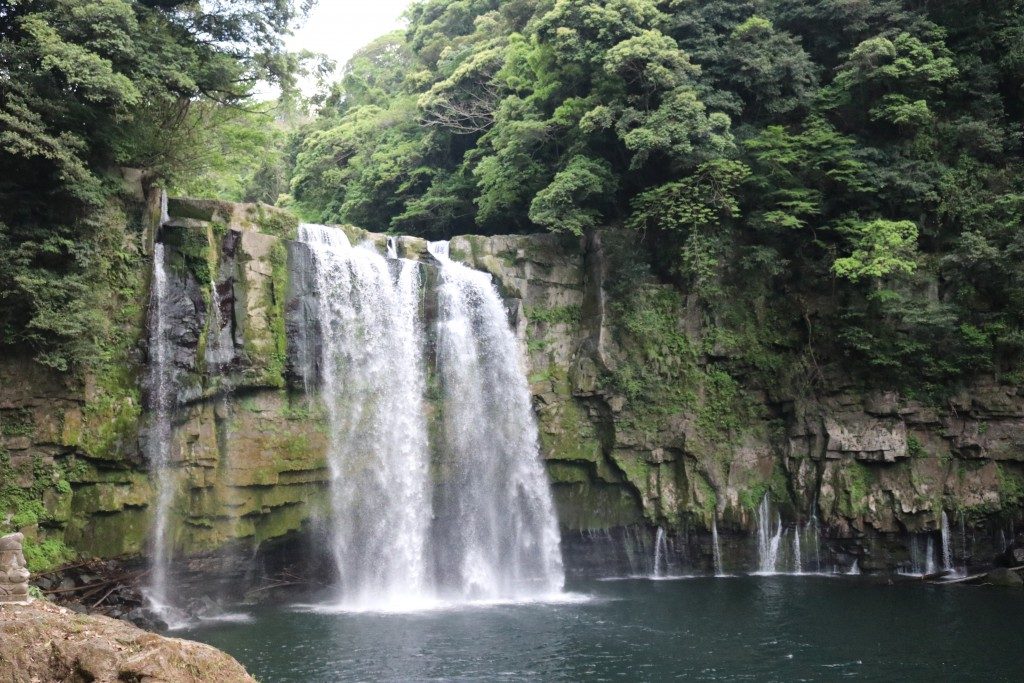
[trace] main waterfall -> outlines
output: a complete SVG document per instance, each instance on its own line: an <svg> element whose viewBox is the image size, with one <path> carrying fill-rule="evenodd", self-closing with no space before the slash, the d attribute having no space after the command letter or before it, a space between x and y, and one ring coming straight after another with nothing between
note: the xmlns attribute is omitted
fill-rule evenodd
<svg viewBox="0 0 1024 683"><path fill-rule="evenodd" d="M427 540L431 515L427 430L423 398L425 386L418 303L419 279L417 263L391 261L398 271L393 273L387 259L368 249L353 248L339 229L307 224L300 227L300 239L312 249L322 338L321 393L330 425L331 520L332 550L338 574L338 601L343 607L357 609L399 609L422 601L428 594Z"/></svg>
<svg viewBox="0 0 1024 683"><path fill-rule="evenodd" d="M412 609L450 601L534 598L559 592L564 581L558 529L549 487L539 453L537 432L519 350L501 301L488 276L449 260L441 242L430 250L440 265L436 327L429 336L422 316L420 263L383 257L371 248L352 247L339 229L307 224L300 227L300 238L311 250L320 329L320 392L329 418L330 440L332 554L338 571L337 604L343 609ZM428 430L426 339L436 348L437 429Z"/></svg>

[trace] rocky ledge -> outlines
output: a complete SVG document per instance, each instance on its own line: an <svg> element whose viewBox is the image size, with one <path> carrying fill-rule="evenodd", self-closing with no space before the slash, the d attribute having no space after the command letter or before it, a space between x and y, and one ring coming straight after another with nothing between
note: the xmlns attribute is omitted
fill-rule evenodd
<svg viewBox="0 0 1024 683"><path fill-rule="evenodd" d="M100 616L83 615L44 601L35 601L28 605L0 605L0 683L85 681L107 682L128 681L169 681L182 682L217 681L223 683L255 681L234 658L208 645L149 633L123 621Z"/></svg>

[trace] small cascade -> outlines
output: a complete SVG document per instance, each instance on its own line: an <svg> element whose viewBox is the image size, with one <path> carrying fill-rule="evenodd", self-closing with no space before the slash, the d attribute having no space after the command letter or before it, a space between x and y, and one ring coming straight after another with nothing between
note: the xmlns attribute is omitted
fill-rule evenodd
<svg viewBox="0 0 1024 683"><path fill-rule="evenodd" d="M663 528L659 526L656 531L652 573L653 578L664 578L667 574L667 544Z"/></svg>
<svg viewBox="0 0 1024 683"><path fill-rule="evenodd" d="M847 571L847 575L856 576L861 574L861 571L859 567L859 560L855 559L848 572Z"/></svg>
<svg viewBox="0 0 1024 683"><path fill-rule="evenodd" d="M936 553L934 546L934 540L930 534L927 539L925 555L925 563L924 574L929 575L936 573L937 570Z"/></svg>
<svg viewBox="0 0 1024 683"><path fill-rule="evenodd" d="M322 338L322 393L330 427L328 462L330 470L332 550L338 574L338 601L344 609L399 609L412 607L429 596L427 548L431 510L427 432L423 399L425 388L419 315L419 276L417 264L405 261L394 274L385 258L369 249L352 248L343 231L325 226L305 224L300 227L299 239L312 250Z"/></svg>
<svg viewBox="0 0 1024 683"><path fill-rule="evenodd" d="M958 516L959 517L960 553L961 561L965 563L968 556L968 548L966 527L965 514L961 511Z"/></svg>
<svg viewBox="0 0 1024 683"><path fill-rule="evenodd" d="M170 511L173 504L175 483L171 463L172 413L175 401L173 355L167 318L168 290L164 245L156 242L153 253L153 269L151 286L148 381L152 420L146 439L146 454L157 491L150 543L150 566L149 581L145 593L151 609L173 626L181 617L173 605L169 594L168 577L173 545L173 538L169 526ZM162 203L166 201L166 195L162 193Z"/></svg>
<svg viewBox="0 0 1024 683"><path fill-rule="evenodd" d="M716 577L721 577L725 576L722 559L717 526L717 515L712 517L712 542L713 564L714 572Z"/></svg>
<svg viewBox="0 0 1024 683"><path fill-rule="evenodd" d="M159 226L162 226L170 221L168 196L165 189L161 189L160 200L160 211Z"/></svg>
<svg viewBox="0 0 1024 683"><path fill-rule="evenodd" d="M436 241L428 243L428 253L432 255L437 261L443 265L450 262L450 247L448 241Z"/></svg>
<svg viewBox="0 0 1024 683"><path fill-rule="evenodd" d="M795 574L803 574L802 568L801 535L801 529L798 523L794 526L793 533L793 570Z"/></svg>
<svg viewBox="0 0 1024 683"><path fill-rule="evenodd" d="M941 513L940 529L941 527L942 553L943 569L947 571L954 571L954 564L952 550L952 540L947 513L943 510Z"/></svg>
<svg viewBox="0 0 1024 683"><path fill-rule="evenodd" d="M230 328L225 326L221 313L221 298L215 281L211 280L210 285L210 311L207 336L206 359L207 367L212 370L216 370L231 361L233 353L231 346Z"/></svg>
<svg viewBox="0 0 1024 683"><path fill-rule="evenodd" d="M781 516L777 513L773 517L768 493L766 493L758 509L757 518L758 551L759 561L758 573L767 574L776 573L782 534L782 527Z"/></svg>
<svg viewBox="0 0 1024 683"><path fill-rule="evenodd" d="M521 364L522 350L509 324L508 315L489 275L449 260L447 242L430 242L429 251L441 267L437 305L436 366L441 392L441 486L435 505L440 576L444 590L463 598L502 599L541 596L561 591L564 581L559 532L550 488L540 454L538 433L526 376Z"/></svg>
<svg viewBox="0 0 1024 683"><path fill-rule="evenodd" d="M397 238L392 236L387 237L386 257L392 259L398 259L397 248Z"/></svg>

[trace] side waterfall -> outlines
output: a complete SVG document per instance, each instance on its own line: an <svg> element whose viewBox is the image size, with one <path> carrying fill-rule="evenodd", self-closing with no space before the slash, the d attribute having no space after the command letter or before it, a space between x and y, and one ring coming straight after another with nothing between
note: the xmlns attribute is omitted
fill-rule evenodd
<svg viewBox="0 0 1024 683"><path fill-rule="evenodd" d="M798 523L794 526L793 533L793 561L794 565L793 569L795 574L802 574L802 562L801 539L801 529Z"/></svg>
<svg viewBox="0 0 1024 683"><path fill-rule="evenodd" d="M717 527L717 514L712 519L712 540L713 564L714 572L716 577L721 577L725 576L722 560Z"/></svg>
<svg viewBox="0 0 1024 683"><path fill-rule="evenodd" d="M759 563L759 573L771 574L776 572L783 528L781 518L777 513L773 517L767 492L759 506L757 516L758 549Z"/></svg>
<svg viewBox="0 0 1024 683"><path fill-rule="evenodd" d="M667 544L664 529L659 526L656 531L652 576L655 578L664 578L667 574Z"/></svg>
<svg viewBox="0 0 1024 683"><path fill-rule="evenodd" d="M152 418L146 441L146 454L157 491L150 547L151 564L149 582L145 592L151 609L169 621L175 611L168 596L168 572L173 543L168 526L170 511L174 497L174 478L170 466L170 454L172 430L171 417L174 401L173 361L167 321L168 293L164 245L156 242L153 253L153 268L151 288L148 380Z"/></svg>
<svg viewBox="0 0 1024 683"><path fill-rule="evenodd" d="M427 543L432 512L429 485L429 456L424 401L425 383L419 313L419 275L417 263L389 261L369 249L353 248L339 229L307 224L300 226L300 239L312 249L322 337L321 390L330 426L329 465L330 469L332 549L338 573L337 598L341 607L355 609L405 609L429 598Z"/></svg>
<svg viewBox="0 0 1024 683"><path fill-rule="evenodd" d="M952 548L952 540L947 513L943 510L941 514L940 526L941 530L943 569L947 571L954 571L954 566Z"/></svg>
<svg viewBox="0 0 1024 683"><path fill-rule="evenodd" d="M441 591L462 599L509 599L550 594L561 591L564 581L559 532L550 489L539 451L538 432L525 373L521 365L521 350L508 321L508 314L489 275L449 260L447 241L430 244L430 252L441 266L437 309L436 364L441 393L440 441L437 445L442 484L435 508L437 523L435 534Z"/></svg>

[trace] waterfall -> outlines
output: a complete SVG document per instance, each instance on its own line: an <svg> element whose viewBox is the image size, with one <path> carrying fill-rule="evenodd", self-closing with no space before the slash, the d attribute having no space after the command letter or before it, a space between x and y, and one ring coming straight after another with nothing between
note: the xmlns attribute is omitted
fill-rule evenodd
<svg viewBox="0 0 1024 683"><path fill-rule="evenodd" d="M794 573L798 574L802 574L801 532L801 530L798 524L794 526L793 533L793 553Z"/></svg>
<svg viewBox="0 0 1024 683"><path fill-rule="evenodd" d="M937 565L935 557L934 540L930 534L927 539L925 556L925 565L924 574L929 575L934 574L937 569Z"/></svg>
<svg viewBox="0 0 1024 683"><path fill-rule="evenodd" d="M231 361L233 354L230 326L226 326L221 316L221 301L215 280L210 281L210 313L207 330L206 362L209 369L216 370Z"/></svg>
<svg viewBox="0 0 1024 683"><path fill-rule="evenodd" d="M539 452L538 433L525 374L521 366L522 352L509 324L508 315L488 275L449 260L447 242L433 242L428 249L441 266L437 308L436 363L441 393L441 492L436 504L440 578L445 590L463 598L502 599L542 595L560 591L564 582L558 527L548 481Z"/></svg>
<svg viewBox="0 0 1024 683"><path fill-rule="evenodd" d="M369 249L352 248L342 231L324 226L303 224L298 237L311 248L322 335L322 394L330 426L329 451L332 551L338 574L338 602L344 608L408 608L428 597L428 570L426 552L431 512L427 431L423 398L425 389L419 314L419 275L417 263L402 261L393 272L387 260Z"/></svg>
<svg viewBox="0 0 1024 683"><path fill-rule="evenodd" d="M170 221L168 196L165 189L161 189L160 196L160 209L159 226L162 226Z"/></svg>
<svg viewBox="0 0 1024 683"><path fill-rule="evenodd" d="M859 567L859 560L855 559L849 570L846 574L855 576L861 574L861 571Z"/></svg>
<svg viewBox="0 0 1024 683"><path fill-rule="evenodd" d="M663 528L659 526L656 531L652 576L655 578L664 578L667 574L667 544Z"/></svg>
<svg viewBox="0 0 1024 683"><path fill-rule="evenodd" d="M943 569L947 571L953 571L954 567L952 552L952 542L947 513L943 510L941 513L941 531L942 549Z"/></svg>
<svg viewBox="0 0 1024 683"><path fill-rule="evenodd" d="M758 509L757 529L758 537L759 573L771 574L776 572L779 550L781 542L782 530L781 518L777 513L773 519L768 493L766 493Z"/></svg>
<svg viewBox="0 0 1024 683"><path fill-rule="evenodd" d="M174 501L174 479L170 464L171 438L172 434L171 415L175 401L172 351L167 320L168 294L164 244L154 243L150 311L148 382L152 420L146 439L146 453L157 492L150 541L151 566L148 585L145 592L151 609L169 621L176 617L168 592L168 573L173 541L169 528L170 509ZM162 195L162 202L166 202L166 195Z"/></svg>
<svg viewBox="0 0 1024 683"><path fill-rule="evenodd" d="M388 237L386 242L387 246L387 258L394 259L398 259L397 250L397 239L394 237Z"/></svg>
<svg viewBox="0 0 1024 683"><path fill-rule="evenodd" d="M716 577L721 577L725 576L723 568L716 516L712 517L712 542L713 562L714 572Z"/></svg>

